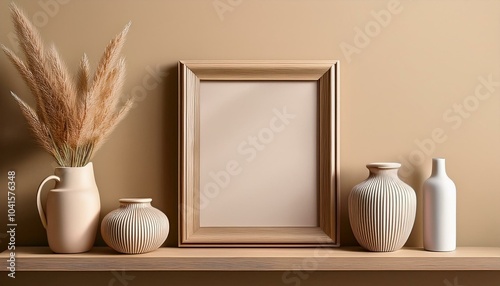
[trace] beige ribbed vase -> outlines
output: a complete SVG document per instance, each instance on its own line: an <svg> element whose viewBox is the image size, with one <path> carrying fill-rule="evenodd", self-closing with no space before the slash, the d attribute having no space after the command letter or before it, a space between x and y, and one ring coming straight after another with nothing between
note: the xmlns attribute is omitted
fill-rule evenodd
<svg viewBox="0 0 500 286"><path fill-rule="evenodd" d="M150 252L159 248L167 238L169 231L169 222L167 216L159 210L151 206L152 198L126 198L120 200L120 208L112 211L104 217L101 226L101 233L104 240L108 246L121 253L134 254Z"/></svg>
<svg viewBox="0 0 500 286"><path fill-rule="evenodd" d="M411 232L415 220L416 210L416 195L413 189L408 185L399 179L397 173L402 164L397 163L372 163L367 165L370 172L369 177L364 181L354 187L350 193L348 201L350 222L354 235L361 246L370 251L388 252L397 250L403 247Z"/></svg>

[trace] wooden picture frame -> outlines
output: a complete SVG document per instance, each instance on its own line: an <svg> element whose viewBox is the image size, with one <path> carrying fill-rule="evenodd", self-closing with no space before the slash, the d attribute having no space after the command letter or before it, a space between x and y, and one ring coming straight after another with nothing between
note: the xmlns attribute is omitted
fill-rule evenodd
<svg viewBox="0 0 500 286"><path fill-rule="evenodd" d="M182 61L178 62L179 84L179 247L234 247L239 246L260 247L264 246L275 247L339 246L339 92L339 62L332 60L299 61L223 61L201 60L203 61ZM316 126L316 152L311 156L317 166L314 180L317 187L311 191L317 197L316 224L304 226L287 225L259 226L238 225L224 226L203 226L199 217L203 210L200 206L201 178L200 160L203 147L200 137L201 127L200 117L202 84L216 82L222 86L226 83L250 83L265 86L266 83L276 83L275 87L304 82L312 82L317 91L312 98L315 103L316 113L312 119ZM275 190L285 195L287 190ZM289 210L291 215L294 210Z"/></svg>

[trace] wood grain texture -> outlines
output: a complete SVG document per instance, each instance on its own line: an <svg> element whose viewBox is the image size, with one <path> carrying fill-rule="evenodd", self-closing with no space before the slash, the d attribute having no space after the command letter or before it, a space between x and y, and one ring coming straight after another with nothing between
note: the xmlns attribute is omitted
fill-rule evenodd
<svg viewBox="0 0 500 286"><path fill-rule="evenodd" d="M184 65L179 63L178 69L179 77L179 114L180 118L179 139L179 162L181 162L179 169L179 186L180 190L179 197L179 225L187 225L179 231L179 242L182 238L190 236L199 229L199 193L193 190L199 190L199 159L199 93L200 79L189 69Z"/></svg>
<svg viewBox="0 0 500 286"><path fill-rule="evenodd" d="M335 241L319 227L236 227L202 227L187 241L197 247L204 247L216 244L220 247L223 246L229 247L240 246L247 244L252 244L257 247L262 246L282 246L289 247L294 246L298 247L311 246L317 246L320 244L327 246L331 246Z"/></svg>
<svg viewBox="0 0 500 286"><path fill-rule="evenodd" d="M318 81L319 90L318 107L319 122L318 126L319 142L318 154L319 166L319 173L318 177L319 183L319 216L320 228L331 237L335 238L334 242L339 243L339 221L340 207L338 204L340 191L335 192L330 190L340 190L338 171L339 158L338 141L338 87L336 77L338 73L338 63L324 73Z"/></svg>
<svg viewBox="0 0 500 286"><path fill-rule="evenodd" d="M233 61L227 60L223 61L203 60L195 61L181 61L180 63L186 66L202 80L317 80L323 76L332 66L332 61L265 61L261 60Z"/></svg>
<svg viewBox="0 0 500 286"><path fill-rule="evenodd" d="M180 61L178 65L179 77L179 134L179 246L193 246L197 247L216 246L244 246L261 247L265 245L272 246L311 246L320 245L339 246L339 154L339 105L339 89L338 85L339 65L338 61L220 61L205 60L207 61ZM229 228L208 228L200 227L200 125L200 84L201 80L270 80L312 80L318 82L318 187L319 205L318 209L319 227L303 228L282 227L274 228L241 227Z"/></svg>
<svg viewBox="0 0 500 286"><path fill-rule="evenodd" d="M17 247L16 252L16 271L118 271L122 270L133 271L291 271L295 270L310 271L392 271L396 270L411 271L426 271L461 270L474 271L481 270L500 271L500 247L459 247L455 252L429 252L419 248L407 248L395 252L383 253L367 252L358 247L340 248L228 248L162 248L150 253L134 255L125 255L115 252L109 248L102 247L94 248L90 252L78 254L53 254L48 247ZM9 253L5 250L0 256L5 266ZM8 271L7 267L0 267L1 271Z"/></svg>

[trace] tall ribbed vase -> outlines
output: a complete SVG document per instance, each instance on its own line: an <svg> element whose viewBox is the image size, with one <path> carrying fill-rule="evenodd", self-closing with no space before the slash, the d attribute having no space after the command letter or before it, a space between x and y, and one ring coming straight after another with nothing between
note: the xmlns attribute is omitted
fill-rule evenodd
<svg viewBox="0 0 500 286"><path fill-rule="evenodd" d="M354 187L350 193L348 200L350 223L354 234L359 244L366 249L371 251L388 252L397 250L403 247L407 240L411 232L415 220L416 210L416 195L413 189L408 185L399 179L397 174L398 170L402 165L398 163L371 163L366 166L370 173L367 179Z"/></svg>
<svg viewBox="0 0 500 286"><path fill-rule="evenodd" d="M101 226L101 233L104 240L108 246L121 253L134 254L150 252L160 247L167 238L169 231L169 222L167 216L159 210L151 206L152 198L126 198L120 200L120 207L106 215L103 220Z"/></svg>

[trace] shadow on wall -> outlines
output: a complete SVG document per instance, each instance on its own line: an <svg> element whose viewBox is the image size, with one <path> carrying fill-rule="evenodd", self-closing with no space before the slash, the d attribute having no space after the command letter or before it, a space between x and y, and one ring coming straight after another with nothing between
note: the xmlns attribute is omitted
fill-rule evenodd
<svg viewBox="0 0 500 286"><path fill-rule="evenodd" d="M51 173L56 165L47 163L54 160L37 144L16 102L10 95L10 91L5 77L0 77L0 168L0 185L6 185L6 172L11 169L16 170L17 178L16 220L19 226L31 226L27 228L18 228L16 232L18 246L25 245L47 245L46 233L41 224L36 207L36 190L42 178ZM155 132L161 132L162 156L162 180L159 187L162 191L158 193L158 208L165 212L170 222L170 233L165 245L172 246L177 246L177 164L178 101L177 88L177 66L170 65L161 68L161 85L162 89L159 108L162 115L161 124L161 129ZM33 107L32 96L24 90L18 95ZM0 251L7 249L7 240L3 238L4 229L0 229ZM99 233L95 243L99 246L105 246ZM7 216L1 215L0 222L4 227L7 223ZM7 214L6 204L1 204L0 209L1 214ZM35 169L26 166L26 164L40 166ZM44 165L39 165L38 161L45 162ZM53 187L48 185L44 189L50 189ZM101 213L101 218L107 213ZM22 174L29 171L29 174ZM147 98L147 93L143 98Z"/></svg>
<svg viewBox="0 0 500 286"><path fill-rule="evenodd" d="M4 82L5 78L0 78L0 147L2 151L2 157L0 161L0 170L6 170L14 165L14 162L29 158L33 153L37 152L39 147L35 141L23 116L18 105L10 94L10 90ZM25 99L25 96L20 95L21 98ZM10 150L15 150L15 152L10 152Z"/></svg>
<svg viewBox="0 0 500 286"><path fill-rule="evenodd" d="M162 128L158 131L162 133L162 172L161 191L158 195L159 208L168 216L170 223L170 231L165 246L177 246L178 241L178 105L177 66L170 65L161 68L162 72L162 94L160 103ZM0 145L2 157L0 161L0 170L2 175L13 166L18 166L21 162L26 161L42 152L40 148L35 141L16 103L9 94L9 89L5 83L5 78L0 78L0 128ZM353 186L365 179L368 174L361 165L360 169L352 170L341 169L341 223L340 227L341 237L341 244L344 246L356 244L350 225L348 215L347 201L349 193ZM409 177L404 178L405 182L412 186L416 192L418 201L416 222L406 246L422 246L422 228L421 185L425 178L420 172L413 172ZM23 211L21 219L27 222L39 221L36 208L30 206L29 211ZM36 189L38 180L29 181L29 186L23 186L23 189ZM40 223L38 231L43 238L36 241L46 241L45 234ZM6 249L6 240L0 238L0 249ZM0 221L4 226L7 222L6 217L2 216ZM27 232L23 234L18 237L31 237ZM35 202L29 201L25 203L35 206ZM358 179L359 172L366 172ZM4 206L0 206L0 210L5 213ZM97 241L100 246L102 239L99 237ZM0 176L0 184L5 179Z"/></svg>
<svg viewBox="0 0 500 286"><path fill-rule="evenodd" d="M356 240L352 231L350 224L348 210L348 200L349 194L352 188L367 177L364 177L358 181L356 175L360 170L348 170L342 168L342 163L341 161L340 180L340 211L340 242L341 246L348 246L357 245Z"/></svg>
<svg viewBox="0 0 500 286"><path fill-rule="evenodd" d="M141 181L128 176L136 176L139 169L146 176L150 167L143 161L137 166L133 164L135 154L123 161L129 166L121 172L113 175L125 176L129 185L125 191L113 187L113 180L119 180L120 176L98 182L101 198L101 221L110 212L118 208L117 202L118 198L129 197L149 197L153 199L152 206L164 212L168 217L170 225L169 235L163 246L177 246L177 173L177 146L178 118L177 65L168 64L155 67L154 75L150 74L153 70L149 64L144 73L138 77L143 79L143 85L134 85L128 94L123 94L122 101L132 98L135 102L131 112L136 116L140 113L140 122L136 121L129 126L129 135L138 136L134 132L138 128L145 132L143 136L150 136L154 134L155 140L154 145L160 145L159 149L147 149L154 158L155 169L152 175L143 177L148 180L145 184L149 187L139 194L138 189L143 187ZM140 135L140 140L132 140L135 147L133 152L137 152L149 147L150 142L145 142ZM99 226L95 246L106 246L101 234ZM106 168L104 162L98 167L102 168L100 175L105 174ZM106 187L110 192L105 192ZM146 78L148 82L144 84Z"/></svg>
<svg viewBox="0 0 500 286"><path fill-rule="evenodd" d="M410 176L406 178L402 178L405 182L411 186L415 191L417 199L417 209L415 222L412 231L408 240L405 246L414 247L423 247L423 206L422 187L423 183L427 178L420 168L416 168L414 172L412 172Z"/></svg>
<svg viewBox="0 0 500 286"><path fill-rule="evenodd" d="M20 227L16 229L16 245L22 245L27 244L34 245L33 241L43 241L45 236L45 232L39 220L38 214L36 208L36 200L32 193L36 190L38 182L35 175L29 179L21 179L27 177L21 167L28 162L43 156L47 156L35 140L22 114L18 105L10 94L10 89L6 83L7 77L0 77L0 186L7 186L7 172L12 170L16 172L16 214L15 218L18 225L29 225L33 227L25 228ZM1 200L0 211L0 224L5 227L0 228L0 250L7 249L7 238L6 234L7 216L7 205L6 198ZM29 94L24 91L19 96L28 101L31 99ZM32 172L34 173L41 171L37 169ZM21 207L21 205L25 205L30 207ZM8 195L4 192L2 195ZM22 208L22 212L18 211Z"/></svg>

